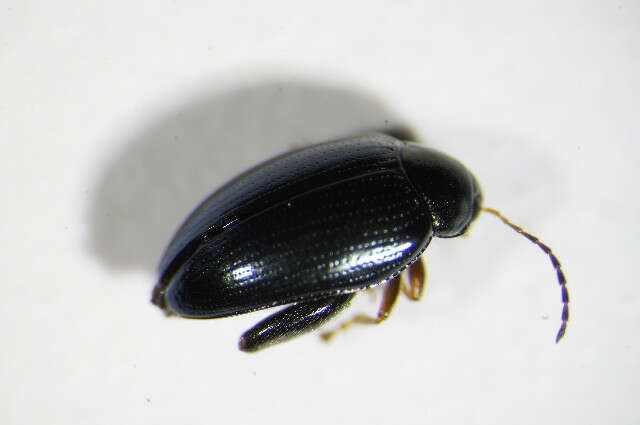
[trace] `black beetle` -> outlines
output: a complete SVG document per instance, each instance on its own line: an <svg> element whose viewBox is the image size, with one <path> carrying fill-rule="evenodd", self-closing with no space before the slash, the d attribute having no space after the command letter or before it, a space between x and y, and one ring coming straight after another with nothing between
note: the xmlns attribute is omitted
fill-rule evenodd
<svg viewBox="0 0 640 425"><path fill-rule="evenodd" d="M458 161L442 153L383 134L374 134L311 146L278 156L240 175L212 194L191 214L173 237L160 263L160 279L153 292L152 302L168 314L197 319L219 318L287 304L291 305L260 322L242 335L238 346L244 351L255 351L318 328L348 305L356 292L385 282L385 293L377 318L360 315L340 326L344 328L354 323L379 323L387 317L400 291L414 300L420 299L425 279L425 270L420 256L433 237L450 238L463 234L481 210L498 215L503 221L541 247L550 257L562 289L563 309L562 324L555 341L563 337L568 319L568 297L564 276L557 259L548 247L492 209L482 208L482 192L474 176ZM409 276L409 287L402 284L400 274L407 267ZM324 334L325 339L334 335L333 331Z"/></svg>

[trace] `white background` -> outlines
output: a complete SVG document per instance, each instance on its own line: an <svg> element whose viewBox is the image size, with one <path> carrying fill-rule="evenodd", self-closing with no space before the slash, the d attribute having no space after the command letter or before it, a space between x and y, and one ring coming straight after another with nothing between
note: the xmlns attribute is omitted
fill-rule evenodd
<svg viewBox="0 0 640 425"><path fill-rule="evenodd" d="M506 424L640 424L640 293L635 265L638 255L638 118L640 91L640 4L636 1L174 1L48 2L3 0L0 10L0 424L104 424L299 423ZM158 258L177 225L205 195L250 165L292 147L399 125L410 126L421 141L461 159L482 183L487 204L499 209L552 246L565 266L570 285L572 317L565 341L553 344L561 310L560 293L547 257L492 216L481 215L468 238L434 240L426 253L431 274L425 298L418 304L401 299L389 321L378 327L352 329L327 346L314 334L251 356L236 350L237 337L267 312L214 321L169 319L149 303ZM377 310L374 298L360 295L351 312Z"/></svg>

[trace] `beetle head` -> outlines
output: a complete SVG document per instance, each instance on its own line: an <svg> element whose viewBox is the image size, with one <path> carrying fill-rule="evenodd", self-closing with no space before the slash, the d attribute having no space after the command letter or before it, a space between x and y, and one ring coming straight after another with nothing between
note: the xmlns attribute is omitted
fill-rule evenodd
<svg viewBox="0 0 640 425"><path fill-rule="evenodd" d="M432 219L434 235L439 237L446 238L458 236L464 233L480 211L482 206L482 193L480 187L475 178L463 164L453 158L435 150L422 147L414 143L406 143L403 148L402 159L405 170L411 182L429 208Z"/></svg>

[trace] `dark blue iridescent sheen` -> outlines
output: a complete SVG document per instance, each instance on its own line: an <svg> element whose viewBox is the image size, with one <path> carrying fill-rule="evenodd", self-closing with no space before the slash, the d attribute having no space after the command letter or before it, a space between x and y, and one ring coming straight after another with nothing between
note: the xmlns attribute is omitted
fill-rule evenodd
<svg viewBox="0 0 640 425"><path fill-rule="evenodd" d="M461 163L441 153L385 135L375 134L312 146L279 156L240 175L209 196L187 219L174 236L160 263L160 280L154 289L153 302L167 312L190 318L213 318L234 315L274 306L330 298L360 290L390 279L418 258L433 236L450 237L463 233L479 209L481 200L480 190L474 178Z"/></svg>

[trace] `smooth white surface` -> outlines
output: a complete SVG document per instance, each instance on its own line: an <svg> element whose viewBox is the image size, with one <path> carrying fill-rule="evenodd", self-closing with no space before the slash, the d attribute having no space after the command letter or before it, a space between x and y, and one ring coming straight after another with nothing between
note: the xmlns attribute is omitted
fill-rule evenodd
<svg viewBox="0 0 640 425"><path fill-rule="evenodd" d="M638 1L457 1L268 1L127 1L105 3L4 1L0 12L0 226L3 243L0 258L0 424L28 424L337 423L468 424L636 424L640 422L640 295L635 269L638 253L638 183L640 7ZM560 294L548 261L539 250L489 216L479 218L470 238L434 241L427 252L431 280L421 303L399 302L390 321L377 328L352 329L326 347L315 334L252 356L236 351L236 338L266 312L217 321L168 320L148 302L158 257L178 223L207 193L252 164L291 147L399 124L408 124L425 143L461 158L483 184L487 201L551 245L565 264L572 298L572 317L565 341L552 343L559 323ZM350 312L377 309L375 302L363 294Z"/></svg>

